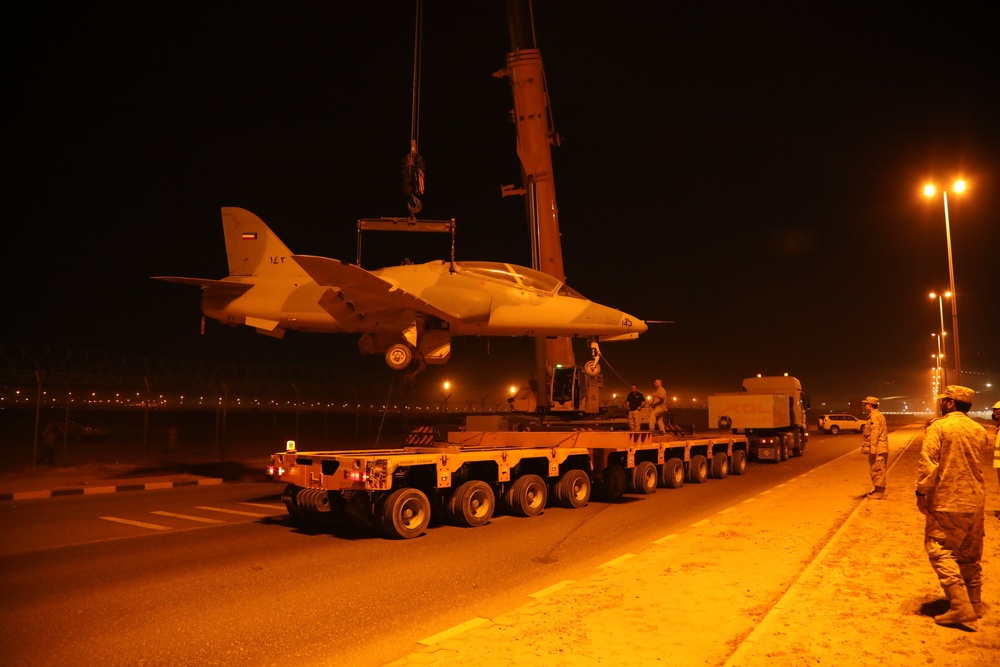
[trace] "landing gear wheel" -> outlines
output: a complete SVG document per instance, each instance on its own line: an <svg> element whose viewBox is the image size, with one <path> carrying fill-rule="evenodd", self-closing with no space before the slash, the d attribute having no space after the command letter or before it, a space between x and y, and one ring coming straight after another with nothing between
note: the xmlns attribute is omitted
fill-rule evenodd
<svg viewBox="0 0 1000 667"><path fill-rule="evenodd" d="M399 343L390 347L385 354L385 360L388 366L394 370L402 370L409 366L413 358L412 350L406 345Z"/></svg>
<svg viewBox="0 0 1000 667"><path fill-rule="evenodd" d="M671 458L664 463L660 472L660 482L663 487L668 488L679 488L683 485L685 480L684 467L682 461L677 458Z"/></svg>
<svg viewBox="0 0 1000 667"><path fill-rule="evenodd" d="M695 455L691 457L688 466L688 481L698 484L704 483L707 479L708 475L708 466L706 458L701 455Z"/></svg>
<svg viewBox="0 0 1000 667"><path fill-rule="evenodd" d="M429 523L431 510L430 502L425 494L417 488L400 488L393 492L383 500L380 510L381 522L381 527L388 537L407 539L416 537L423 533Z"/></svg>
<svg viewBox="0 0 1000 667"><path fill-rule="evenodd" d="M746 468L746 453L742 450L735 450L732 454L732 458L730 466L730 472L734 475L744 475Z"/></svg>
<svg viewBox="0 0 1000 667"><path fill-rule="evenodd" d="M721 452L719 453L715 453L712 458L711 475L713 479L723 479L727 477L729 473L729 460L726 454Z"/></svg>
<svg viewBox="0 0 1000 667"><path fill-rule="evenodd" d="M528 474L517 479L508 489L505 495L506 504L515 515L523 517L531 517L540 515L544 509L547 499L547 486L542 478L538 475Z"/></svg>
<svg viewBox="0 0 1000 667"><path fill-rule="evenodd" d="M592 360L585 363L583 367L586 374L590 376L595 376L599 375L601 371L601 367L599 361L595 360Z"/></svg>
<svg viewBox="0 0 1000 667"><path fill-rule="evenodd" d="M447 513L454 524L463 527L479 527L488 523L494 513L495 505L495 495L492 488L486 482L478 480L471 480L460 485L453 493L447 504Z"/></svg>
<svg viewBox="0 0 1000 667"><path fill-rule="evenodd" d="M632 482L631 487L635 492L645 494L651 494L655 492L658 482L658 473L654 463L647 461L643 461L636 464L632 472Z"/></svg>
<svg viewBox="0 0 1000 667"><path fill-rule="evenodd" d="M561 476L554 486L556 491L556 500L562 506L568 508L579 508L585 506L589 500L591 493L591 487L590 478L584 470L574 469L568 471Z"/></svg>
<svg viewBox="0 0 1000 667"><path fill-rule="evenodd" d="M605 499L611 502L618 502L623 496L626 489L626 474L624 469L618 465L611 465L604 469L602 480L601 491Z"/></svg>

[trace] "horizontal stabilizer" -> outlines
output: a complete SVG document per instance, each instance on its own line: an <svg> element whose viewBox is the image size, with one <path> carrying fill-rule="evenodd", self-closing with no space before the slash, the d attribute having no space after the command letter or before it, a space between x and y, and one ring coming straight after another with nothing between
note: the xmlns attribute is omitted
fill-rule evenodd
<svg viewBox="0 0 1000 667"><path fill-rule="evenodd" d="M613 342L638 339L639 335L639 332L632 332L623 334L608 336L599 336L598 339L601 342Z"/></svg>

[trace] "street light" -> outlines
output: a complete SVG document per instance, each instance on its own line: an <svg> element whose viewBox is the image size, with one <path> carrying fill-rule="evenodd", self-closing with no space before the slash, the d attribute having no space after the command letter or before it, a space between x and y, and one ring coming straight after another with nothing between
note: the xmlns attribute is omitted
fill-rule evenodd
<svg viewBox="0 0 1000 667"><path fill-rule="evenodd" d="M942 339L946 334L944 326L943 303L942 297L952 298L952 292L948 291L942 294L933 292L929 293L931 299L937 298L939 302L939 310L941 327L940 334ZM941 346L944 346L944 341L939 339L939 356L941 353ZM947 386L946 369L944 367L944 386Z"/></svg>
<svg viewBox="0 0 1000 667"><path fill-rule="evenodd" d="M450 381L445 381L442 386L441 394L443 399L443 404L444 412L447 413L448 411L448 400L452 394Z"/></svg>
<svg viewBox="0 0 1000 667"><path fill-rule="evenodd" d="M951 240L947 190L942 191L945 220L949 270L954 339L956 375L956 384L961 384L961 369L958 324L957 294L955 287L952 246ZM963 193L966 189L966 181L958 180L952 185L954 193ZM929 184L924 187L924 196L933 197L936 193L936 188L933 184Z"/></svg>

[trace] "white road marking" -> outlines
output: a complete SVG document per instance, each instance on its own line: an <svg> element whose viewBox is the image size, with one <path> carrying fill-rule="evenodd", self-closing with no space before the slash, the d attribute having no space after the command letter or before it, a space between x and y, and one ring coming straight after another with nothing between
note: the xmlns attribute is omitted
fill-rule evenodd
<svg viewBox="0 0 1000 667"><path fill-rule="evenodd" d="M631 558L635 556L635 554L628 553L621 556L610 561L604 563L599 566L601 568L607 568L615 566L622 562Z"/></svg>
<svg viewBox="0 0 1000 667"><path fill-rule="evenodd" d="M432 645L468 630L479 626L489 622L489 619L477 617L427 638L418 641L419 644L428 645Z"/></svg>
<svg viewBox="0 0 1000 667"><path fill-rule="evenodd" d="M575 582L572 580L565 580L536 592L529 595L528 597L535 598L542 598Z"/></svg>
<svg viewBox="0 0 1000 667"><path fill-rule="evenodd" d="M283 512L287 509L284 504L279 505L275 504L255 503L247 502L243 502L239 504L254 507L258 507Z"/></svg>
<svg viewBox="0 0 1000 667"><path fill-rule="evenodd" d="M257 517L264 517L271 516L270 514L251 512L204 506L199 506L197 509L244 516Z"/></svg>
<svg viewBox="0 0 1000 667"><path fill-rule="evenodd" d="M135 526L155 530L171 530L170 526L166 526L125 519L117 517L103 516L99 519L101 519L113 522Z"/></svg>
<svg viewBox="0 0 1000 667"><path fill-rule="evenodd" d="M225 523L223 520L187 515L164 511L152 511L151 513L159 515L177 518L206 523L211 523L215 524L220 523Z"/></svg>

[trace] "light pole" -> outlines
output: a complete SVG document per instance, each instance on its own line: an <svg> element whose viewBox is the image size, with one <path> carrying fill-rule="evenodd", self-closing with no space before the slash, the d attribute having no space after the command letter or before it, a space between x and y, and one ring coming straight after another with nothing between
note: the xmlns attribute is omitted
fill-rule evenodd
<svg viewBox="0 0 1000 667"><path fill-rule="evenodd" d="M943 297L952 298L952 291L947 291L942 294L933 292L929 293L931 299L937 298L939 302L940 326L941 326L940 335L941 339L942 339L947 335L944 326L943 303ZM942 363L943 375L943 386L947 387L947 375L946 368ZM942 352L942 347L946 347L943 341L939 339L939 356Z"/></svg>
<svg viewBox="0 0 1000 667"><path fill-rule="evenodd" d="M442 386L441 394L443 399L443 408L445 413L449 412L448 411L448 401L452 394L450 381L445 381Z"/></svg>
<svg viewBox="0 0 1000 667"><path fill-rule="evenodd" d="M957 295L955 285L952 246L951 241L947 191L942 190L945 220L950 282L952 317L953 323L956 375L956 383L961 384L961 369L959 339L958 322ZM964 192L966 188L965 180L957 180L953 185L953 192L958 193ZM936 187L929 183L924 189L925 196L932 197L936 192Z"/></svg>

